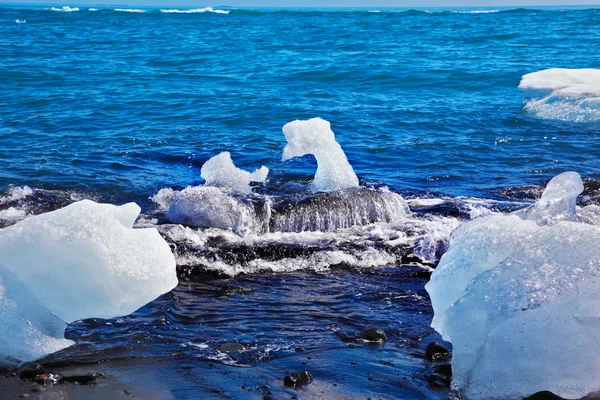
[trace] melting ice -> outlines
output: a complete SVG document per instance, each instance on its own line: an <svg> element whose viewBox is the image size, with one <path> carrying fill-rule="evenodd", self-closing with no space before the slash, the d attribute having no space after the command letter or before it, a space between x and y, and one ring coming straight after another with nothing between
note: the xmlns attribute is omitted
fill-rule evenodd
<svg viewBox="0 0 600 400"><path fill-rule="evenodd" d="M129 314L176 286L177 281L174 258L168 245L155 229L131 229L141 209L132 202L121 207L84 200L55 211L37 216L32 216L10 227L0 230L0 318L2 325L0 332L0 364L12 364L37 359L71 345L71 341L64 339L64 330L67 323L86 318L110 318Z"/></svg>
<svg viewBox="0 0 600 400"><path fill-rule="evenodd" d="M426 287L430 295L435 314L432 325L453 347L453 387L467 398L480 399L502 398L519 399L545 389L565 398L579 398L600 388L597 377L600 372L600 351L597 344L600 340L600 311L598 294L600 287L600 227L581 222L575 207L575 199L582 190L581 178L573 171L553 178L539 202L527 210L509 215L495 215L476 219L460 226L453 234L449 250L442 258Z"/></svg>
<svg viewBox="0 0 600 400"><path fill-rule="evenodd" d="M555 68L528 74L522 77L519 89L523 92L524 100L524 110L542 118L576 122L592 122L600 120L600 69L567 69Z"/></svg>
<svg viewBox="0 0 600 400"><path fill-rule="evenodd" d="M306 121L297 120L286 124L283 128L287 144L283 151L282 159L283 161L296 157L300 157L310 154L316 158L318 165L312 184L315 191L326 192L358 187L359 181L343 150L337 141L328 121L318 118L314 118Z"/></svg>

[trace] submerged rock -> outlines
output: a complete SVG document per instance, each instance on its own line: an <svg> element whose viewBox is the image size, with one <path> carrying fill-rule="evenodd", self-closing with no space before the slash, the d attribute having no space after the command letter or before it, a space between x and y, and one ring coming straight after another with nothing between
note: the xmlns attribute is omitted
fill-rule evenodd
<svg viewBox="0 0 600 400"><path fill-rule="evenodd" d="M448 348L441 344L437 342L431 342L427 347L425 352L426 358L430 361L442 361L446 360L450 358L450 352Z"/></svg>
<svg viewBox="0 0 600 400"><path fill-rule="evenodd" d="M87 372L71 372L62 374L59 380L60 383L72 383L84 385L90 384L95 382L98 377L103 376L93 371L89 371Z"/></svg>
<svg viewBox="0 0 600 400"><path fill-rule="evenodd" d="M387 340L387 336L386 334L382 329L374 327L368 327L363 330L358 336L360 338L367 341L379 342L383 342Z"/></svg>
<svg viewBox="0 0 600 400"><path fill-rule="evenodd" d="M27 362L20 366L17 372L17 376L21 379L33 379L45 373L41 365L37 363L33 362Z"/></svg>
<svg viewBox="0 0 600 400"><path fill-rule="evenodd" d="M226 343L215 348L219 351L222 352L240 352L246 350L246 348L244 345L237 343Z"/></svg>
<svg viewBox="0 0 600 400"><path fill-rule="evenodd" d="M284 378L284 385L288 387L294 388L294 389L306 384L310 384L313 380L312 375L306 371L301 372L296 372L289 375Z"/></svg>

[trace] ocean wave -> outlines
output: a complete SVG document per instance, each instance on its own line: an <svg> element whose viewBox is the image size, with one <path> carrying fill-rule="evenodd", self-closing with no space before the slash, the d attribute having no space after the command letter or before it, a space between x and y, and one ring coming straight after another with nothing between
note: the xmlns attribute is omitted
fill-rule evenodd
<svg viewBox="0 0 600 400"><path fill-rule="evenodd" d="M128 9L116 8L118 9L114 9L114 11L119 12L140 13L146 13L146 10L138 9Z"/></svg>
<svg viewBox="0 0 600 400"><path fill-rule="evenodd" d="M76 12L81 10L77 7L72 7L74 8L67 6L60 7L62 8L53 7L47 10L49 10L59 12Z"/></svg>
<svg viewBox="0 0 600 400"><path fill-rule="evenodd" d="M452 13L465 14L481 14L496 13L500 12L500 10L453 10Z"/></svg>
<svg viewBox="0 0 600 400"><path fill-rule="evenodd" d="M16 19L16 21L14 21L18 24L24 24L28 21L24 20Z"/></svg>
<svg viewBox="0 0 600 400"><path fill-rule="evenodd" d="M224 14L228 14L231 12L228 10L214 9L211 7L204 7L206 8L192 9L161 9L160 12L163 13L187 14L201 13L205 13L207 12L211 13Z"/></svg>
<svg viewBox="0 0 600 400"><path fill-rule="evenodd" d="M524 110L540 118L570 122L595 122L600 121L600 69L570 69L556 68L523 75L519 88L523 92L524 100Z"/></svg>

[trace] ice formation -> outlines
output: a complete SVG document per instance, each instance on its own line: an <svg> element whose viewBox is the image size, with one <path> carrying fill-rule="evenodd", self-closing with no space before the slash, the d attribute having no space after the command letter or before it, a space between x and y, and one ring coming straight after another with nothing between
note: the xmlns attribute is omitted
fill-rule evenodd
<svg viewBox="0 0 600 400"><path fill-rule="evenodd" d="M154 200L167 210L167 219L173 223L202 228L215 228L232 230L241 234L250 233L259 233L267 229L263 224L267 223L270 216L270 209L267 202L264 209L256 209L252 202L238 199L217 187L206 186L186 187L181 191L174 191L170 189L163 189L154 196Z"/></svg>
<svg viewBox="0 0 600 400"><path fill-rule="evenodd" d="M432 325L453 347L453 388L468 399L520 399L537 392L547 390L565 398L579 398L600 388L597 376L600 371L599 326L600 308L598 294L600 287L600 227L580 222L575 207L575 199L582 189L582 182L578 174L571 172L556 176L548 185L540 201L524 212L478 218L462 225L453 234L449 250L442 258L426 287L430 295L435 314Z"/></svg>
<svg viewBox="0 0 600 400"><path fill-rule="evenodd" d="M260 182L265 183L269 170L267 167L263 166L252 173L240 169L235 166L232 160L229 152L223 152L218 155L213 157L204 163L201 170L201 177L206 180L206 185L226 188L238 194L247 194L251 193L250 182Z"/></svg>
<svg viewBox="0 0 600 400"><path fill-rule="evenodd" d="M328 121L318 118L314 118L306 121L296 120L285 125L283 129L288 145L283 149L282 161L311 154L316 158L318 165L312 184L314 191L327 192L355 187L359 187L359 181L343 150L337 141Z"/></svg>
<svg viewBox="0 0 600 400"><path fill-rule="evenodd" d="M10 227L0 230L0 331L0 364L16 364L22 361L34 360L73 344L63 337L66 324L83 318L109 318L129 314L177 285L174 256L156 229L131 229L141 209L133 202L120 207L83 200L56 211L28 218Z"/></svg>
<svg viewBox="0 0 600 400"><path fill-rule="evenodd" d="M522 77L519 88L524 94L524 110L543 118L577 122L592 122L600 120L600 69L565 69L555 68L528 74Z"/></svg>
<svg viewBox="0 0 600 400"><path fill-rule="evenodd" d="M286 232L319 231L330 231L380 222L396 222L405 218L410 212L407 202L399 195L388 190L374 190L362 188L328 193L321 193L308 198L303 201L275 208L273 213L271 225L273 231Z"/></svg>

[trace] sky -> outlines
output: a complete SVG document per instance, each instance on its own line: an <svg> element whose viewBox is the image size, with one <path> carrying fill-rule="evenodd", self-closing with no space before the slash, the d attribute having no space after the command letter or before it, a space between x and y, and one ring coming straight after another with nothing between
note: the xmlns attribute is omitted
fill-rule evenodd
<svg viewBox="0 0 600 400"><path fill-rule="evenodd" d="M58 5L111 4L146 6L185 6L190 7L217 6L224 5L236 7L352 7L444 7L507 6L574 5L600 5L600 0L170 0L62 0L0 0L0 3L40 3Z"/></svg>

